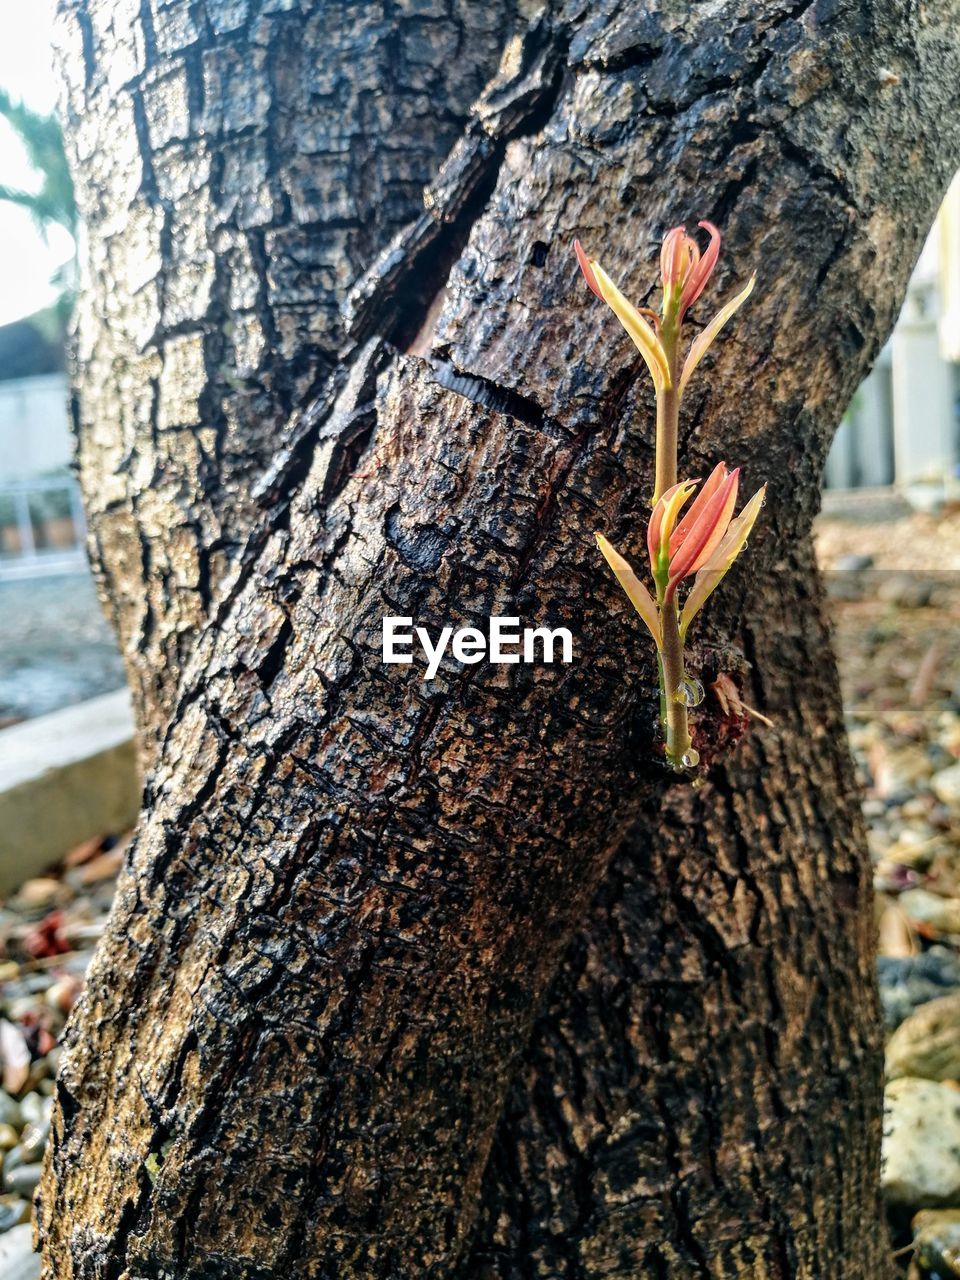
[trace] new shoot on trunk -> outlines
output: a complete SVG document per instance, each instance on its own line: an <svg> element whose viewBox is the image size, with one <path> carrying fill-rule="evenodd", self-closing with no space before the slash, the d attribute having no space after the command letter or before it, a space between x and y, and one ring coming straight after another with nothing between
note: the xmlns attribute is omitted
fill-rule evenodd
<svg viewBox="0 0 960 1280"><path fill-rule="evenodd" d="M705 482L678 479L678 428L680 404L688 381L719 332L752 292L756 276L714 316L694 340L680 366L680 331L687 310L700 297L717 263L721 235L710 222L699 222L711 238L704 253L682 225L669 230L661 248L661 314L632 306L596 261L588 257L578 240L574 247L583 274L591 290L610 307L642 355L652 377L656 395L656 466L655 487L646 540L654 591L653 595L629 563L600 532L596 534L599 548L653 638L658 656L661 713L667 761L678 770L694 767L700 760L691 735L688 711L703 696L698 682L686 673L684 647L688 628L743 548L763 503L765 486L761 487L735 516L740 472L719 461ZM692 577L681 602L678 588Z"/></svg>

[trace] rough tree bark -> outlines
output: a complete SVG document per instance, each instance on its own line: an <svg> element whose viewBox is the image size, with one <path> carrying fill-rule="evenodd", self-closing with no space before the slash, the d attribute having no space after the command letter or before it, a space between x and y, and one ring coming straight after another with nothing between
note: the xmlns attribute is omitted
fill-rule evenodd
<svg viewBox="0 0 960 1280"><path fill-rule="evenodd" d="M840 2L550 5L534 19L465 123L461 57L477 83L490 73L505 7L433 4L335 9L319 3L118 5L64 3L73 160L92 233L78 347L80 460L103 581L128 655L151 777L115 909L70 1031L40 1206L45 1276L59 1280L165 1277L599 1277L882 1276L889 1270L877 1199L879 1076L867 867L809 531L824 452L837 417L891 326L912 264L959 152L957 7ZM698 214L722 224L729 248L720 291L756 266L761 278L748 310L688 399L683 450L691 472L725 455L773 485L763 522L695 646L705 672L729 671L776 725L717 755L699 789L657 764L649 652L590 545L596 527L635 551L653 464L648 394L632 349L576 282L567 247L576 232L636 291L664 226ZM444 667L436 682L379 661L383 613L463 626L500 613L575 630L571 667ZM390 144L397 113L411 126L418 167ZM418 213L411 194L459 132ZM383 202L369 173L390 173L397 202ZM708 704L700 735L729 728ZM334 306L363 270L340 327Z"/></svg>

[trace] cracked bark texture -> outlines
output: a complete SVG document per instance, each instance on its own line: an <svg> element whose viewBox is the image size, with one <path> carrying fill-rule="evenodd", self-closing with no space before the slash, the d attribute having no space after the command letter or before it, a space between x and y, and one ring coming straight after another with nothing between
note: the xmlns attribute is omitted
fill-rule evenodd
<svg viewBox="0 0 960 1280"><path fill-rule="evenodd" d="M300 4L292 0L63 0L57 14L65 82L64 115L85 229L74 353L82 374L74 401L79 470L91 533L91 553L124 654L147 764L170 713L181 668L221 581L258 511L251 491L282 445L294 418L333 367L343 337L338 307L347 287L398 230L422 209L422 192L465 123L471 105L497 67L504 32L516 20L515 0Z"/></svg>
<svg viewBox="0 0 960 1280"><path fill-rule="evenodd" d="M877 1198L880 1086L867 867L809 530L823 458L836 419L889 331L919 247L959 153L957 5L717 2L704 5L555 4L538 17L475 108L417 214L375 263L379 231L316 303L351 291L324 356L286 394L316 401L238 471L217 470L210 510L190 459L218 403L206 362L194 421L168 437L186 481L166 501L203 514L189 535L201 543L222 499L233 512L229 556L175 642L163 642L165 692L143 697L145 725L171 710L111 922L71 1026L40 1199L45 1277L455 1277L459 1280L660 1276L882 1277L889 1269ZM772 486L762 525L698 635L694 661L733 673L774 721L691 788L657 765L650 652L591 547L595 527L638 555L652 471L651 400L633 348L576 281L568 244L576 232L633 294L654 277L657 238L669 224L696 215L719 222L728 246L713 302L756 266L758 291L685 401L682 450L691 473L726 455ZM100 541L107 590L169 611L178 524L146 517L156 471L130 496L128 455L85 443L125 422L133 459L156 433L122 361L82 362L81 463L123 489L115 532ZM574 630L572 667L444 667L436 682L380 662L380 618L409 612L426 626L477 624L492 612ZM74 65L81 80L125 41L82 4L66 11L83 37ZM97 267L84 308L133 313L139 287ZM342 41L333 8L303 4L285 13L293 59L312 20ZM102 149L143 148L135 110ZM279 384L289 374L277 328L263 346ZM113 87L147 84L158 44ZM183 236L159 241L164 269L183 251ZM74 132L96 127L73 88ZM203 26L190 56L228 37ZM101 192L98 244L117 202ZM205 136L180 143L189 161L214 143ZM238 405L258 381L236 369ZM223 188L197 177L200 205ZM291 116L312 107L291 94Z"/></svg>

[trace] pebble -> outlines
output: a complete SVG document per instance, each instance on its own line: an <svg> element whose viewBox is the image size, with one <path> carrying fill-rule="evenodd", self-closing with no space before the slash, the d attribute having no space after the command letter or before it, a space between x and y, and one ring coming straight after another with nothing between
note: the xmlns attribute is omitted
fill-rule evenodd
<svg viewBox="0 0 960 1280"><path fill-rule="evenodd" d="M939 801L950 808L960 811L960 763L956 763L935 773L930 781L931 788Z"/></svg>
<svg viewBox="0 0 960 1280"><path fill-rule="evenodd" d="M911 1209L949 1206L960 1201L960 1091L939 1082L906 1077L891 1081L885 1092L881 1184L884 1195L890 1204Z"/></svg>
<svg viewBox="0 0 960 1280"><path fill-rule="evenodd" d="M960 1277L960 1209L923 1210L916 1214L912 1223L914 1237L915 1261L926 1273L940 1276L944 1280L948 1277Z"/></svg>
<svg viewBox="0 0 960 1280"><path fill-rule="evenodd" d="M913 1224L914 1238L914 1256L916 1263L928 1275L938 1275L943 1280L947 1280L947 1276L960 1276L960 1211L955 1208L925 1208L914 1216Z"/></svg>
<svg viewBox="0 0 960 1280"><path fill-rule="evenodd" d="M886 1026L892 1030L919 1007L930 1001L960 989L960 958L951 950L939 944L919 954L903 958L880 956L878 960L878 974L881 1000Z"/></svg>
<svg viewBox="0 0 960 1280"><path fill-rule="evenodd" d="M50 1115L50 1104L37 1093L29 1093L21 1101L21 1111L26 1124L34 1126L42 1124Z"/></svg>
<svg viewBox="0 0 960 1280"><path fill-rule="evenodd" d="M23 1126L24 1120L20 1104L4 1091L0 1089L0 1124L8 1125L19 1131Z"/></svg>
<svg viewBox="0 0 960 1280"><path fill-rule="evenodd" d="M73 888L79 890L107 879L115 879L122 864L126 845L120 843L107 852L101 854L66 874L65 881Z"/></svg>
<svg viewBox="0 0 960 1280"><path fill-rule="evenodd" d="M67 887L59 879L49 878L35 878L25 882L11 900L11 906L18 910L27 911L43 910L68 901L72 895Z"/></svg>
<svg viewBox="0 0 960 1280"><path fill-rule="evenodd" d="M934 581L918 577L912 573L895 573L884 577L877 587L876 594L878 599L899 608L910 609L922 608L929 605L938 584Z"/></svg>
<svg viewBox="0 0 960 1280"><path fill-rule="evenodd" d="M924 1004L903 1021L890 1038L886 1048L886 1073L888 1079L909 1076L935 1081L960 1080L960 994L951 994L934 999Z"/></svg>
<svg viewBox="0 0 960 1280"><path fill-rule="evenodd" d="M870 554L850 553L837 557L832 567L837 571L857 573L870 569L874 566L874 559Z"/></svg>
<svg viewBox="0 0 960 1280"><path fill-rule="evenodd" d="M4 1183L8 1191L25 1199L31 1199L39 1183L42 1172L42 1166L38 1161L30 1164L20 1165L4 1175Z"/></svg>
<svg viewBox="0 0 960 1280"><path fill-rule="evenodd" d="M8 1231L15 1226L30 1219L30 1207L29 1202L16 1196L4 1195L0 1197L0 1233Z"/></svg>
<svg viewBox="0 0 960 1280"><path fill-rule="evenodd" d="M24 1161L28 1163L39 1161L42 1157L51 1127L49 1113L38 1124L28 1126L23 1132L20 1140ZM49 1098L44 1100L51 1103L52 1099Z"/></svg>
<svg viewBox="0 0 960 1280"><path fill-rule="evenodd" d="M33 1250L33 1228L29 1222L15 1227L0 1236L0 1276L5 1280L38 1280L40 1273L40 1260Z"/></svg>
<svg viewBox="0 0 960 1280"><path fill-rule="evenodd" d="M914 888L901 893L898 900L901 910L913 921L928 926L937 932L954 935L960 935L960 898L944 897L921 888Z"/></svg>
<svg viewBox="0 0 960 1280"><path fill-rule="evenodd" d="M831 600L846 603L855 603L862 599L864 594L864 589L859 578L848 572L837 572L825 575L825 583L827 594Z"/></svg>
<svg viewBox="0 0 960 1280"><path fill-rule="evenodd" d="M70 1012L82 988L82 983L80 979L72 975L68 975L55 982L46 989L45 998L47 1005L65 1015Z"/></svg>

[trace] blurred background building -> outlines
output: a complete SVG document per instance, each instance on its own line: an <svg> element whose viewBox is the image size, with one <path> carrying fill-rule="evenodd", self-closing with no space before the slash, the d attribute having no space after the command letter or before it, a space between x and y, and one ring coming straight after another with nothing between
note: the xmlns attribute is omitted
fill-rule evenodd
<svg viewBox="0 0 960 1280"><path fill-rule="evenodd" d="M946 499L960 497L960 174L951 187L911 279L906 301L893 333L873 369L856 394L839 429L826 465L825 482L829 490L855 490L894 486L915 507L934 510Z"/></svg>
<svg viewBox="0 0 960 1280"><path fill-rule="evenodd" d="M67 388L64 367L64 334L58 310L52 308L35 316L0 327L0 578L61 572L84 568L84 522L78 487L71 470L71 440L67 418Z"/></svg>

